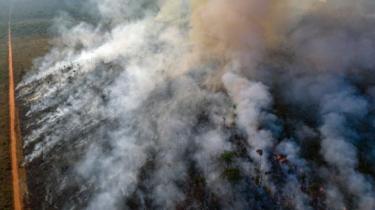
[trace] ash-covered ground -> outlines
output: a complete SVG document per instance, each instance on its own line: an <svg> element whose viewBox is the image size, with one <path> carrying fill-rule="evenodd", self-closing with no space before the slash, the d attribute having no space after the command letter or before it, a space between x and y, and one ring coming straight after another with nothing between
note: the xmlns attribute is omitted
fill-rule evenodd
<svg viewBox="0 0 375 210"><path fill-rule="evenodd" d="M35 60L33 69L17 87L18 97L23 106L25 164L28 170L29 206L33 209L86 209L91 210L114 209L176 209L331 210L375 210L374 180L375 176L375 80L373 72L375 68L375 3L371 0L175 0L86 0L80 5L92 19L84 21L65 13L55 19L55 28L61 37L54 42L54 48L45 56Z"/></svg>

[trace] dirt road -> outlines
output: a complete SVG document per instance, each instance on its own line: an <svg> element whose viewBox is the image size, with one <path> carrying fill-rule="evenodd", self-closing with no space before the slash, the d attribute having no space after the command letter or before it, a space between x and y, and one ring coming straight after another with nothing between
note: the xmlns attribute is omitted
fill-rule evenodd
<svg viewBox="0 0 375 210"><path fill-rule="evenodd" d="M8 48L9 82L9 114L10 126L11 156L12 175L13 193L14 210L23 210L23 197L21 189L20 178L18 152L17 147L19 142L18 141L17 129L16 120L16 114L15 91L14 78L13 61L12 38L11 26L9 22L8 35Z"/></svg>

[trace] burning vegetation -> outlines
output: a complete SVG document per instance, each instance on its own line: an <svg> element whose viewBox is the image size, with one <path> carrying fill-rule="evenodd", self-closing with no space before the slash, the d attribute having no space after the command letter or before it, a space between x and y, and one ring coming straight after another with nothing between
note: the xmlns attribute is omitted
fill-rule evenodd
<svg viewBox="0 0 375 210"><path fill-rule="evenodd" d="M29 206L34 209L89 209L194 209L325 210L375 210L375 144L374 140L375 64L375 32L372 26L375 22L375 4L370 0L189 0L100 0L84 1L95 23L73 18L66 14L55 20L60 37L47 55L36 60L33 69L18 86L17 93L23 104L26 164L29 175Z"/></svg>

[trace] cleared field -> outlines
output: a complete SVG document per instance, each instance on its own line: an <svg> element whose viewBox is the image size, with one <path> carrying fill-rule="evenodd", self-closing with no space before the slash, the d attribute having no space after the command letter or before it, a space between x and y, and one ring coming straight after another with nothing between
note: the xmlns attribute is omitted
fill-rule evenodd
<svg viewBox="0 0 375 210"><path fill-rule="evenodd" d="M12 208L12 200L11 171L9 149L9 140L8 123L9 119L8 116L8 105L7 101L8 91L7 56L6 29L5 25L1 25L0 28L0 91L0 152L0 209L9 210Z"/></svg>
<svg viewBox="0 0 375 210"><path fill-rule="evenodd" d="M8 93L8 84L7 41L7 24L3 22L0 25L0 135L0 210L8 210L12 209L12 198L11 171L9 150L10 146L9 137L9 122ZM35 19L36 20L19 21L15 23L13 28L14 32L13 44L14 62L14 74L16 85L21 79L24 74L31 66L34 58L41 56L47 52L49 47L49 37L47 32L50 22L49 20ZM21 145L19 145L19 149L21 149ZM26 183L24 179L22 182ZM24 178L21 173L21 177Z"/></svg>
<svg viewBox="0 0 375 210"><path fill-rule="evenodd" d="M12 204L12 181L10 159L9 118L8 95L9 80L8 75L7 35L9 10L9 3L12 2L12 22L13 44L13 54L14 74L15 86L19 82L27 71L31 69L33 60L45 54L50 48L50 40L53 35L51 28L54 18L63 11L69 11L69 14L75 16L79 14L81 10L80 3L82 1L70 0L0 0L0 29L0 210L9 210L13 209ZM20 181L26 185L26 177L23 171ZM18 146L18 153L22 155L22 137L21 142ZM18 120L18 127L22 127L22 121ZM25 209L30 209L26 202ZM23 113L19 109L17 113ZM27 201L27 192L25 198Z"/></svg>
<svg viewBox="0 0 375 210"><path fill-rule="evenodd" d="M12 26L14 39L13 38L14 62L14 73L16 85L21 80L23 75L31 66L32 60L36 57L43 55L48 50L48 35L47 31L51 22L51 18L46 18L52 15L41 12L46 8L41 6L44 2L38 0L33 2L40 2L32 7L27 5L31 2L15 0L13 6L15 10L13 17L14 17ZM0 210L8 210L12 209L12 181L10 159L9 122L8 91L9 84L8 81L8 51L7 47L8 9L10 1L0 0L0 7L3 8L0 12ZM18 148L21 149L21 144Z"/></svg>

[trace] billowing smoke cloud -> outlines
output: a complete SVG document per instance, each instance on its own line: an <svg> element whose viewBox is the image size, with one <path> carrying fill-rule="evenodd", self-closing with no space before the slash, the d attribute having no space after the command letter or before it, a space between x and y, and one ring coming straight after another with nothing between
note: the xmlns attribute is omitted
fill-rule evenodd
<svg viewBox="0 0 375 210"><path fill-rule="evenodd" d="M51 51L43 57L35 60L33 69L18 86L18 98L23 103L25 164L28 168L30 193L29 198L30 206L36 209L298 209L347 209L370 210L375 209L374 179L375 175L374 108L375 97L373 71L375 64L372 58L375 54L375 33L371 26L375 23L374 4L369 0L328 0L324 1L312 0L180 0L140 0L91 0L83 3L84 8L90 8L93 22L78 21L66 14L56 19L56 28L60 35Z"/></svg>

